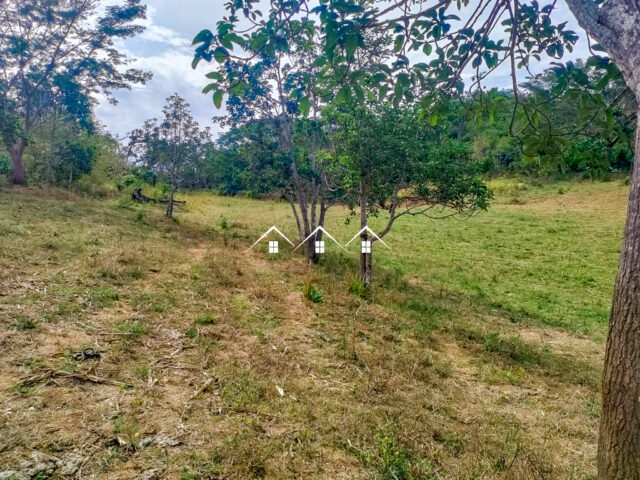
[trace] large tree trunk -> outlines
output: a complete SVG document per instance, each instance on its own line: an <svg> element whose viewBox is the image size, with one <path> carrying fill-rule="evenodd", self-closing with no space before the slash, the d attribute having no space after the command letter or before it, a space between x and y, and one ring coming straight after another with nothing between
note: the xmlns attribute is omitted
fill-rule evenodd
<svg viewBox="0 0 640 480"><path fill-rule="evenodd" d="M602 390L603 403L601 416L598 455L599 479L604 480L640 480L640 130L636 130L635 156L628 207L627 220L619 267L614 292L608 339L606 349Z"/></svg>
<svg viewBox="0 0 640 480"><path fill-rule="evenodd" d="M603 480L640 480L640 135L636 129L636 143L627 218L618 272L614 292L606 350L602 388L602 408L598 449L598 479ZM626 83L635 94L640 105L640 3L636 0L608 0L600 6L593 0L567 0L568 5L582 27L604 47L623 74Z"/></svg>
<svg viewBox="0 0 640 480"><path fill-rule="evenodd" d="M22 138L12 147L9 150L11 158L12 164L10 180L13 185L25 185L26 183L25 173L23 160L23 156L26 145L26 141Z"/></svg>

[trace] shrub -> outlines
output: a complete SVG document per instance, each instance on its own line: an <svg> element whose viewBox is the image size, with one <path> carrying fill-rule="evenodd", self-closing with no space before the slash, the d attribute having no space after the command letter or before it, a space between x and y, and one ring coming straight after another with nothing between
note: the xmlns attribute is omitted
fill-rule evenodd
<svg viewBox="0 0 640 480"><path fill-rule="evenodd" d="M9 173L10 167L10 160L9 155L3 152L0 152L0 175L5 175Z"/></svg>

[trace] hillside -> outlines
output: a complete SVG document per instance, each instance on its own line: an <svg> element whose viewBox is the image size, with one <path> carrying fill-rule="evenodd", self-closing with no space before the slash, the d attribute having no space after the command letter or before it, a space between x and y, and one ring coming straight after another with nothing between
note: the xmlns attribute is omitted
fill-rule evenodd
<svg viewBox="0 0 640 480"><path fill-rule="evenodd" d="M295 240L294 222L287 204L197 193L180 196L188 205L176 207L177 223L165 219L159 206L133 204L126 199L96 200L36 189L0 190L0 471L16 470L15 479L54 458L41 478L60 476L67 465L77 478L374 479L594 479L599 402L599 384L608 312L626 207L627 187L620 182L532 185L503 180L492 184L496 196L489 211L466 220L401 219L385 240L393 250L374 249L375 288L370 299L349 291L357 271L357 246L345 253L327 243L327 254L316 268L282 245L280 254L269 256L264 246L248 253L246 249L272 224ZM344 209L334 208L325 227L345 244L358 229ZM99 359L74 355L89 346L99 352ZM39 463L31 459L32 452L41 452Z"/></svg>

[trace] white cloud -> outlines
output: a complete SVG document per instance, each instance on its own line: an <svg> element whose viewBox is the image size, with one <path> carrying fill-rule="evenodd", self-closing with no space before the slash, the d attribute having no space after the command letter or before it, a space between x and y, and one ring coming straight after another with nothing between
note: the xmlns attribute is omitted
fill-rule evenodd
<svg viewBox="0 0 640 480"><path fill-rule="evenodd" d="M169 49L155 55L136 59L131 65L132 67L152 71L154 75L153 79L145 85L138 85L129 91L125 90L117 92L115 96L120 102L114 106L105 101L101 102L96 110L96 114L112 133L122 136L134 128L141 126L145 119L161 116L161 110L167 97L176 91L190 103L192 115L203 126L210 126L215 132L217 130L210 120L216 111L210 96L202 95L201 90L208 82L202 70L197 71L192 69L190 65L192 57L181 51Z"/></svg>
<svg viewBox="0 0 640 480"><path fill-rule="evenodd" d="M142 39L166 44L177 47L188 47L189 43L187 39L182 37L176 32L169 28L158 25L149 25L146 29L140 36Z"/></svg>
<svg viewBox="0 0 640 480"><path fill-rule="evenodd" d="M191 68L192 54L189 37L193 32L179 31L166 24L158 24L159 11L152 6L148 6L147 18L140 22L147 28L142 34L134 38L119 42L118 48L133 61L127 66L153 72L153 78L144 85L133 85L132 89L114 92L114 96L118 101L117 105L109 104L105 98L99 98L99 104L96 109L96 115L106 126L109 131L121 137L133 129L141 126L146 119L161 116L161 111L167 97L177 92L190 103L192 115L203 126L210 126L215 133L218 129L210 120L216 112L211 99L200 92L208 82L204 73L209 70L205 64L198 71ZM184 10L177 2L163 6L163 20L168 21L172 15L184 18Z"/></svg>

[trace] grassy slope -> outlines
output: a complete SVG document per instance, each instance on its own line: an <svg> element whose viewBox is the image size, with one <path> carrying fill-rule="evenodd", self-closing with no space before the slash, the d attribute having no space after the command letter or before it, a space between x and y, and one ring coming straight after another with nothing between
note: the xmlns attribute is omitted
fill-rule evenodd
<svg viewBox="0 0 640 480"><path fill-rule="evenodd" d="M376 250L376 290L369 301L347 292L356 271L357 245L348 255L328 246L326 258L314 269L286 250L274 257L244 250L272 223L296 237L287 205L199 194L187 196L188 207L178 213L180 224L165 221L158 206L130 206L127 202L84 200L59 193L56 199L38 191L0 192L0 467L15 467L31 449L57 455L73 450L89 456L80 475L101 478L134 478L145 469L160 468L165 478L593 478L598 410L598 386L607 314L624 217L627 188L616 182L527 187L504 181L493 184L497 197L491 210L467 221L403 218L386 239L394 251ZM132 390L59 378L29 386L19 385L20 379L49 367L131 382ZM344 224L348 213L336 208L327 227L340 240L349 239L356 227ZM76 362L70 354L86 345L100 348L102 359ZM301 292L311 282L323 295L322 303L310 303ZM159 433L182 443L162 447ZM139 444L144 437L157 439L146 448Z"/></svg>

